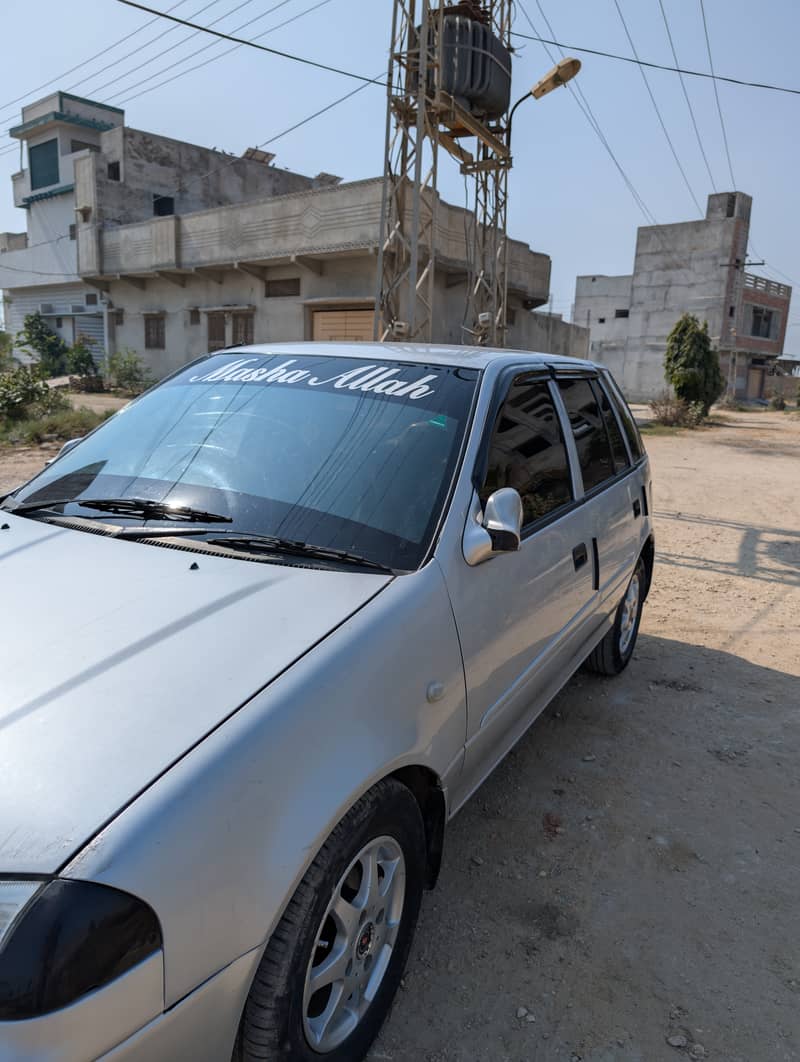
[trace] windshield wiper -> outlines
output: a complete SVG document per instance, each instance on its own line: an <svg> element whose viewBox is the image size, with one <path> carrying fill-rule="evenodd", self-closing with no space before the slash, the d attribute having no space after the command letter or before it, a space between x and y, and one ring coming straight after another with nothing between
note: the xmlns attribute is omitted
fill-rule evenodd
<svg viewBox="0 0 800 1062"><path fill-rule="evenodd" d="M77 501L81 507L93 508L99 511L127 515L141 515L147 518L192 522L223 523L232 523L232 517L187 506L173 506L166 502L151 499L123 498L112 498L98 499L93 498Z"/></svg>
<svg viewBox="0 0 800 1062"><path fill-rule="evenodd" d="M15 515L49 509L69 504L76 504L82 507L122 515L140 515L147 519L151 518L182 522L202 522L211 523L222 522L229 523L233 521L231 517L186 506L172 506L167 503L150 499L124 498L100 498L82 499L78 497L65 499L42 499L38 501L25 502L11 510Z"/></svg>
<svg viewBox="0 0 800 1062"><path fill-rule="evenodd" d="M288 555L309 557L361 566L392 574L392 568L347 550L325 547L299 541L285 539L275 536L257 534L253 535L242 534L232 531L225 533L231 537L205 539L209 544L256 553L262 552L281 553Z"/></svg>

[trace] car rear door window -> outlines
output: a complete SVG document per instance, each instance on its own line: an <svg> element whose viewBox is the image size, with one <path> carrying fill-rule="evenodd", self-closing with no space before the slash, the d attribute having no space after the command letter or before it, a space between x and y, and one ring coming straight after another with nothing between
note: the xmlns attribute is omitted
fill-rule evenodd
<svg viewBox="0 0 800 1062"><path fill-rule="evenodd" d="M630 465L627 450L620 426L607 394L599 380L592 380L592 386L602 413L610 444L616 472L621 472Z"/></svg>
<svg viewBox="0 0 800 1062"><path fill-rule="evenodd" d="M483 505L492 492L502 487L513 487L520 493L523 505L523 526L528 527L573 499L569 464L558 415L546 380L536 380L517 377L512 384L496 420L489 450L486 476L480 495Z"/></svg>
<svg viewBox="0 0 800 1062"><path fill-rule="evenodd" d="M643 455L644 451L642 440L632 413L612 378L604 377L601 382L609 397L622 425L634 462L638 461Z"/></svg>
<svg viewBox="0 0 800 1062"><path fill-rule="evenodd" d="M589 379L585 378L562 378L557 381L566 408L576 444L585 493L591 491L615 474L614 461L604 420Z"/></svg>

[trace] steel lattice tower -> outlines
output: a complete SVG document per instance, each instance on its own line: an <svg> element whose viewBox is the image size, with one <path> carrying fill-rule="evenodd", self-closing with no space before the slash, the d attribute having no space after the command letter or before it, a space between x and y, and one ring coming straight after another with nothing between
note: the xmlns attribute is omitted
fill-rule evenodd
<svg viewBox="0 0 800 1062"><path fill-rule="evenodd" d="M506 322L506 229L510 154L507 142L507 117L486 124L462 107L442 86L443 27L445 14L455 9L488 25L502 44L510 49L511 0L470 0L450 8L433 8L429 0L394 0L387 94L386 141L376 304L375 337L381 340L432 341L435 315L437 177L440 146L460 163L461 171L473 185L474 213L465 231L466 257L469 264L466 295L467 330L474 342L504 345Z"/></svg>

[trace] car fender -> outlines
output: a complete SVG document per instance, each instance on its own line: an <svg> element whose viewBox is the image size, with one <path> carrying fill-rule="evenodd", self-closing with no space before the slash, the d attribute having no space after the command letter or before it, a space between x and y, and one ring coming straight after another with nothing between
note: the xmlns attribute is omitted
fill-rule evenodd
<svg viewBox="0 0 800 1062"><path fill-rule="evenodd" d="M154 908L164 929L165 1007L173 1005L215 972L268 939L316 852L351 805L380 778L414 764L434 773L445 792L461 769L466 731L465 683L458 636L439 564L433 560L417 572L394 579L381 593L231 716L136 798L71 861L62 874L111 884L140 896ZM258 630L253 630L241 653L258 653Z"/></svg>

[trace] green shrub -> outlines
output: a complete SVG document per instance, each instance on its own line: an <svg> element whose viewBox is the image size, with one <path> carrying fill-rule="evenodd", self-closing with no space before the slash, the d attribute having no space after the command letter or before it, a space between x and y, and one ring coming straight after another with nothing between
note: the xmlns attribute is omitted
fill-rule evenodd
<svg viewBox="0 0 800 1062"><path fill-rule="evenodd" d="M711 345L707 320L701 325L698 318L690 314L684 314L678 321L668 336L664 365L666 382L671 385L677 397L688 404L699 403L705 417L712 405L725 390L725 382L720 369L718 355Z"/></svg>
<svg viewBox="0 0 800 1062"><path fill-rule="evenodd" d="M42 376L38 366L23 366L0 374L0 421L13 421L27 416L31 408L37 403L47 402L50 389Z"/></svg>
<svg viewBox="0 0 800 1062"><path fill-rule="evenodd" d="M51 330L39 312L25 316L23 328L17 337L17 343L38 358L44 376L49 377L63 375L66 370L66 357L68 348L65 342Z"/></svg>
<svg viewBox="0 0 800 1062"><path fill-rule="evenodd" d="M66 369L70 375L81 377L93 377L97 375L97 369L90 350L83 337L79 337L75 344L66 353Z"/></svg>
<svg viewBox="0 0 800 1062"><path fill-rule="evenodd" d="M75 409L68 407L59 411L9 423L6 427L0 420L0 443L19 445L24 444L32 445L50 441L66 441L86 434L112 415L112 410L100 413L84 408Z"/></svg>
<svg viewBox="0 0 800 1062"><path fill-rule="evenodd" d="M13 338L10 333L0 330L0 373L6 372L12 369L14 366L12 355L13 343Z"/></svg>
<svg viewBox="0 0 800 1062"><path fill-rule="evenodd" d="M654 423L669 427L680 427L695 428L701 425L706 418L706 413L701 402L688 402L675 396L668 392L664 392L649 403L653 416Z"/></svg>
<svg viewBox="0 0 800 1062"><path fill-rule="evenodd" d="M47 387L47 391L29 407L29 416L46 416L63 410L67 410L71 408L67 394L64 390Z"/></svg>
<svg viewBox="0 0 800 1062"><path fill-rule="evenodd" d="M118 389L129 395L134 396L140 394L154 382L139 356L135 351L126 348L111 355L107 362L107 374L111 387Z"/></svg>
<svg viewBox="0 0 800 1062"><path fill-rule="evenodd" d="M786 402L782 393L778 391L773 391L770 397L769 403L770 409L780 411L786 410Z"/></svg>

